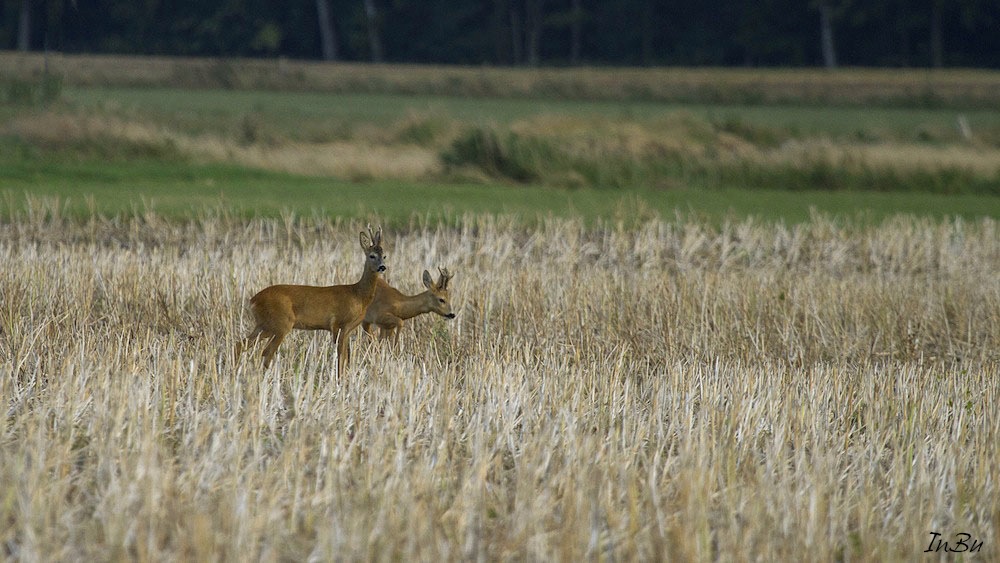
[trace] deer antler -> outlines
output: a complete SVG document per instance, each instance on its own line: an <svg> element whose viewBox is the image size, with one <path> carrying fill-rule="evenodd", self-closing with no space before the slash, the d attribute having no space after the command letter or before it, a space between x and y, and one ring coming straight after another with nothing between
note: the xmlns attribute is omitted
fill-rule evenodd
<svg viewBox="0 0 1000 563"><path fill-rule="evenodd" d="M372 245L373 246L379 246L381 241L382 233L382 228L380 225L377 230L373 229L371 225L368 223L367 228Z"/></svg>
<svg viewBox="0 0 1000 563"><path fill-rule="evenodd" d="M447 269L439 267L438 269L440 274L438 284L438 288L442 289L446 289L448 281L454 276L449 273Z"/></svg>

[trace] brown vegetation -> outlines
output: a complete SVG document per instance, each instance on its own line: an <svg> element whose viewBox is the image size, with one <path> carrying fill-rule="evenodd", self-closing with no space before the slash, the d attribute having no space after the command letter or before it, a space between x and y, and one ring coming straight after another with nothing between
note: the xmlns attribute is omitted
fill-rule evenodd
<svg viewBox="0 0 1000 563"><path fill-rule="evenodd" d="M640 220L634 227L552 219L532 230L499 216L469 216L448 224L419 224L393 232L391 281L405 288L409 273L436 262L460 268L454 321L424 315L403 329L401 351L359 341L354 362L339 385L332 376L335 356L327 338L289 340L281 350L281 370L232 362L230 352L248 324L243 306L254 288L276 280L310 283L356 275L355 226L316 220L239 220L214 214L175 224L152 215L68 222L55 206L36 201L0 228L0 401L0 545L5 557L29 560L84 559L454 559L895 560L919 558L935 531L950 539L964 532L983 542L982 558L997 558L1000 530L996 501L1000 436L1000 233L994 220L937 222L901 217L874 226L837 223L821 216L796 227L743 221L715 227L689 218Z"/></svg>

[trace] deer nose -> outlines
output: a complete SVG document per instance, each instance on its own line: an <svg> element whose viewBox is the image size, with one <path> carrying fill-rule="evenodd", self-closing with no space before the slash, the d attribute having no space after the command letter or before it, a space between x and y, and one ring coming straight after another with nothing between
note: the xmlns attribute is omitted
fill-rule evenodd
<svg viewBox="0 0 1000 563"><path fill-rule="evenodd" d="M385 271L387 269L385 265L384 264L379 266L378 271L381 272Z"/></svg>
<svg viewBox="0 0 1000 563"><path fill-rule="evenodd" d="M456 317L456 315L455 313L451 313L445 316L447 317L445 318L452 319Z"/></svg>

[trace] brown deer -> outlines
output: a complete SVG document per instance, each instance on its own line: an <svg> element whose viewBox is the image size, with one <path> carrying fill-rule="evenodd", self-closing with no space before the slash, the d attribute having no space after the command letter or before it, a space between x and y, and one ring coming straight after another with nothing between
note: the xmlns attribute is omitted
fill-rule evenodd
<svg viewBox="0 0 1000 563"><path fill-rule="evenodd" d="M372 231L369 226L369 233L360 232L360 244L366 255L365 266L360 280L355 284L320 287L303 285L273 285L262 290L250 299L251 310L255 320L255 326L250 335L237 346L237 357L246 348L265 338L270 339L262 353L265 368L270 365L275 353L287 334L293 329L314 330L329 330L336 339L338 358L337 379L349 361L349 339L353 331L361 324L367 308L374 298L380 273L386 270L381 242L382 230Z"/></svg>
<svg viewBox="0 0 1000 563"><path fill-rule="evenodd" d="M362 323L364 330L370 333L374 324L380 327L380 340L384 340L392 336L394 341L398 340L398 329L403 325L403 321L425 313L433 312L451 320L456 316L451 309L447 284L453 276L445 269L439 268L440 277L436 285L427 269L423 271L422 281L427 290L417 295L407 296L391 286L382 279L378 279L375 297L369 306Z"/></svg>

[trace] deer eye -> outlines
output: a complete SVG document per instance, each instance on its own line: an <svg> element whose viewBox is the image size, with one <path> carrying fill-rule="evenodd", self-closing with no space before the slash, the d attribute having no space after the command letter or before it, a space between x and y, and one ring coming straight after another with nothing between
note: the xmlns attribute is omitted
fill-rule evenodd
<svg viewBox="0 0 1000 563"><path fill-rule="evenodd" d="M442 298L439 298L439 302L443 304L447 301L446 300Z"/></svg>

